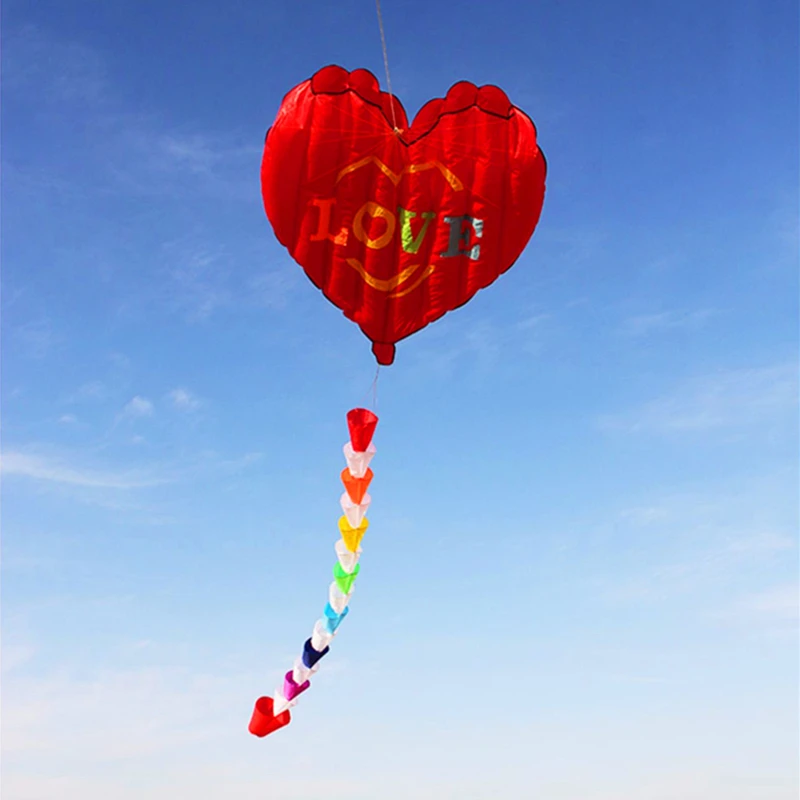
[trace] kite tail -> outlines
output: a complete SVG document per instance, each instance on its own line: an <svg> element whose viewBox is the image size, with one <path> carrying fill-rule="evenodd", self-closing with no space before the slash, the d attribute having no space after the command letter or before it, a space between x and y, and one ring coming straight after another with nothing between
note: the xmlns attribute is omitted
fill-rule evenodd
<svg viewBox="0 0 800 800"><path fill-rule="evenodd" d="M364 408L355 408L346 413L350 439L343 448L347 466L340 475L345 490L339 499L343 513L338 522L341 537L335 544L337 561L333 569L334 580L329 586L329 598L321 617L315 624L311 637L304 642L302 654L295 660L294 667L285 674L283 684L276 689L272 697L261 697L256 701L248 731L261 738L289 724L291 720L290 708L296 705L298 696L311 686L310 678L319 668L318 662L326 655L341 623L349 611L349 603L360 568L359 561L362 551L360 543L368 527L368 520L364 517L372 499L366 491L374 475L369 465L376 451L372 439L378 420L374 413Z"/></svg>

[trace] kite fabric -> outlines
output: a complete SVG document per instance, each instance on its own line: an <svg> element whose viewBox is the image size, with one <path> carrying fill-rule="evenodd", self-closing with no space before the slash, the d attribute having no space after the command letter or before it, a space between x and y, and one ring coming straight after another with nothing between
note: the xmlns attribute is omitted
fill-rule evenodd
<svg viewBox="0 0 800 800"><path fill-rule="evenodd" d="M328 598L322 616L315 624L311 637L305 641L301 655L297 657L292 669L285 674L282 685L275 689L273 697L261 697L256 701L249 726L249 732L258 737L263 737L289 724L291 720L290 708L296 705L298 696L310 688L312 675L320 668L318 663L327 653L340 625L349 612L349 603L360 568L359 560L362 552L360 544L369 523L362 513L357 525L351 524L347 511L339 520L338 526L341 537L335 544L337 559L333 569L333 582L329 585ZM348 411L347 420L350 437L343 450L348 466L340 475L350 508L363 508L364 513L369 503L369 495L365 493L373 477L369 464L376 451L372 438L379 418L367 409L357 408ZM344 495L340 503L345 506Z"/></svg>
<svg viewBox="0 0 800 800"><path fill-rule="evenodd" d="M327 66L288 92L266 137L261 168L263 206L277 238L312 281L373 343L372 350L379 364L388 365L394 361L395 343L469 301L480 290L487 287L516 262L533 234L543 206L547 168L533 121L496 86L477 86L465 81L454 84L444 97L427 102L409 125L405 111L398 99L380 89L377 78L368 70Z"/></svg>

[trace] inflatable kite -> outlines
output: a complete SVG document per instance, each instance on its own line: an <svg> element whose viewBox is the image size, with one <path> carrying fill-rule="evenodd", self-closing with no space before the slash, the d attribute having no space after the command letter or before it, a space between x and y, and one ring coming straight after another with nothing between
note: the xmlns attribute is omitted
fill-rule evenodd
<svg viewBox="0 0 800 800"><path fill-rule="evenodd" d="M530 239L541 215L545 189L546 165L531 118L512 104L501 88L459 82L443 97L427 102L409 125L404 108L393 95L381 91L373 73L329 65L287 93L266 137L261 169L263 205L277 238L312 281L372 342L372 350L379 365L393 364L396 343L462 305L513 266ZM378 419L370 410L358 408L347 413L350 438L344 449L347 465L341 476L344 488L334 571L327 604L295 664L273 696L258 699L248 729L261 737L290 723L290 709L305 690L349 609L349 601L359 569L360 543L367 529L368 487L373 474L368 465L375 452L372 438Z"/></svg>
<svg viewBox="0 0 800 800"><path fill-rule="evenodd" d="M396 343L466 302L514 264L534 232L543 205L546 166L531 119L512 104L500 88L461 82L453 86L445 97L427 102L409 127L405 111L396 98L380 91L377 79L367 70L348 71L330 65L288 93L266 138L261 171L262 194L266 213L277 237L316 286L373 342L372 349L380 365L393 363Z"/></svg>

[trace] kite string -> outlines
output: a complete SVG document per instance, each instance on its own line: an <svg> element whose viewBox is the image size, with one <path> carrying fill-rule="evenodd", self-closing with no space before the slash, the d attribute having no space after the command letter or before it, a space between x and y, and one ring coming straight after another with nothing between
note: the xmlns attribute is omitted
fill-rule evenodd
<svg viewBox="0 0 800 800"><path fill-rule="evenodd" d="M391 85L387 48L385 38L385 34L380 0L376 0L376 5L384 63L387 82L388 93L390 98L390 103L393 127L395 132L399 132L397 125L394 98Z"/></svg>

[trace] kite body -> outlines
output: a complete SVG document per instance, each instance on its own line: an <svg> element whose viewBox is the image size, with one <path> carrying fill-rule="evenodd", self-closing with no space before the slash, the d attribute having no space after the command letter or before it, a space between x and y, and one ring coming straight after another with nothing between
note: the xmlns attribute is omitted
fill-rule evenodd
<svg viewBox="0 0 800 800"><path fill-rule="evenodd" d="M400 101L381 91L371 72L327 66L288 93L266 138L260 172L264 208L277 237L318 288L371 339L378 364L392 364L396 343L466 302L514 264L531 237L540 217L545 191L546 162L538 146L534 123L498 87L456 83L444 97L428 101L410 125Z"/></svg>

